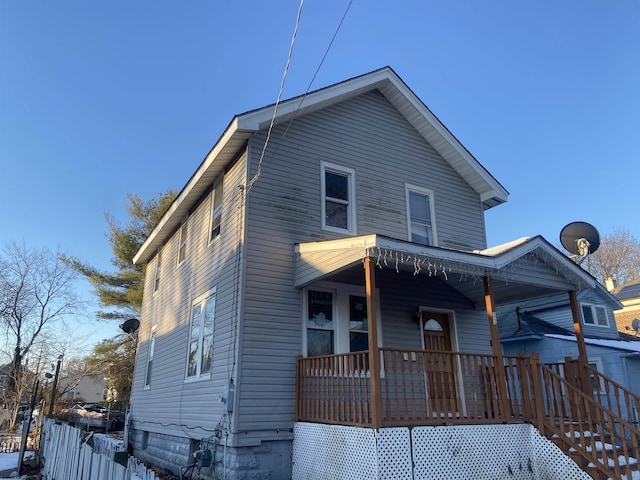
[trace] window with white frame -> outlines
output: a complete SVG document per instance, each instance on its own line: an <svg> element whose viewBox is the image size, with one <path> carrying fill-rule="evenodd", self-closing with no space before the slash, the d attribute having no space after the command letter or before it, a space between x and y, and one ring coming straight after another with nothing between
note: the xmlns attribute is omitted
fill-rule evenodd
<svg viewBox="0 0 640 480"><path fill-rule="evenodd" d="M308 290L307 295L307 352L308 356L315 356L333 354L335 349L334 342L335 329L334 320L334 306L333 293L330 291Z"/></svg>
<svg viewBox="0 0 640 480"><path fill-rule="evenodd" d="M594 393L605 393L603 379L601 378L596 379L596 375L592 372L590 372L590 376L592 387ZM588 358L588 366L600 373L603 373L603 367L602 360L598 357Z"/></svg>
<svg viewBox="0 0 640 480"><path fill-rule="evenodd" d="M149 342L148 358L145 376L145 388L149 388L151 384L151 380L153 360L154 356L156 339L156 334L155 330L153 330L150 337Z"/></svg>
<svg viewBox="0 0 640 480"><path fill-rule="evenodd" d="M407 218L409 237L410 241L425 245L436 245L435 232L433 192L427 189L422 188L410 185L405 185L406 192Z"/></svg>
<svg viewBox="0 0 640 480"><path fill-rule="evenodd" d="M187 228L188 223L186 218L181 225L179 232L179 236L178 255L177 259L178 266L184 262L186 258L187 236L188 233Z"/></svg>
<svg viewBox="0 0 640 480"><path fill-rule="evenodd" d="M588 304L582 303L581 306L582 311L583 321L585 325L592 325L605 327L609 327L609 322L606 309L603 305Z"/></svg>
<svg viewBox="0 0 640 480"><path fill-rule="evenodd" d="M211 195L211 211L210 218L209 241L211 243L220 236L221 232L222 201L223 193L223 184L221 180L214 188Z"/></svg>
<svg viewBox="0 0 640 480"><path fill-rule="evenodd" d="M322 228L329 230L343 232L355 233L355 170L331 164L321 161L322 216Z"/></svg>
<svg viewBox="0 0 640 480"><path fill-rule="evenodd" d="M187 379L196 379L209 376L211 372L213 353L214 321L215 311L215 289L199 297L192 303L191 313L187 368Z"/></svg>
<svg viewBox="0 0 640 480"><path fill-rule="evenodd" d="M162 257L161 255L161 251L158 251L158 253L156 259L156 265L154 277L154 287L153 289L154 293L158 291L159 290L161 274L161 261Z"/></svg>

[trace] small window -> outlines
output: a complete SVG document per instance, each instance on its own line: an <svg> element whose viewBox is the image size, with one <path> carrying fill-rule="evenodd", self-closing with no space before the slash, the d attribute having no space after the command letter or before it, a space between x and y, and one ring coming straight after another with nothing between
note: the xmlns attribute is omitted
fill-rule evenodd
<svg viewBox="0 0 640 480"><path fill-rule="evenodd" d="M156 265L154 279L154 293L158 291L159 290L161 274L161 252L158 252L156 259Z"/></svg>
<svg viewBox="0 0 640 480"><path fill-rule="evenodd" d="M151 384L152 367L155 349L156 335L156 331L152 331L149 343L148 359L145 377L145 388L149 388Z"/></svg>
<svg viewBox="0 0 640 480"><path fill-rule="evenodd" d="M325 229L342 232L355 233L355 207L354 182L355 170L337 166L322 162L321 167L322 174L321 178L322 198L322 227Z"/></svg>
<svg viewBox="0 0 640 480"><path fill-rule="evenodd" d="M307 328L307 352L308 356L328 355L334 353L334 335L335 329L334 320L333 297L332 292L323 291L309 290L307 296L308 313Z"/></svg>
<svg viewBox="0 0 640 480"><path fill-rule="evenodd" d="M188 231L187 230L187 220L185 219L182 224L180 228L179 237L178 260L178 265L180 265L185 261L186 257L187 235Z"/></svg>
<svg viewBox="0 0 640 480"><path fill-rule="evenodd" d="M368 329L367 308L366 297L361 296L349 295L350 317L349 328L350 352L355 352L368 350Z"/></svg>
<svg viewBox="0 0 640 480"><path fill-rule="evenodd" d="M596 379L596 375L592 372L590 372L590 376L592 387L594 393L605 393L603 378ZM588 361L588 366L600 373L603 373L603 369L602 360L596 357L597 358L590 358Z"/></svg>
<svg viewBox="0 0 640 480"><path fill-rule="evenodd" d="M223 195L223 184L221 180L215 187L212 192L209 238L210 243L220 236L221 232L222 199Z"/></svg>
<svg viewBox="0 0 640 480"><path fill-rule="evenodd" d="M583 321L585 325L592 325L605 327L609 327L609 323L607 313L605 307L600 305L586 304L582 304L581 306L583 317Z"/></svg>
<svg viewBox="0 0 640 480"><path fill-rule="evenodd" d="M412 242L424 245L436 245L433 204L433 192L417 187L406 185L407 218L409 238Z"/></svg>
<svg viewBox="0 0 640 480"><path fill-rule="evenodd" d="M191 312L189 345L188 349L187 378L192 379L201 378L207 376L211 373L213 354L214 320L215 310L215 292L212 291L200 297L193 303Z"/></svg>

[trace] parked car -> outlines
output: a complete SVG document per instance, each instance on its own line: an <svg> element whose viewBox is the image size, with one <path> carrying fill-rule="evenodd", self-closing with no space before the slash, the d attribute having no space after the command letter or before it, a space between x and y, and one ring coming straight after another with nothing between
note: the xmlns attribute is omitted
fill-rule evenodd
<svg viewBox="0 0 640 480"><path fill-rule="evenodd" d="M112 410L101 404L91 403L85 404L77 404L67 410L69 417L69 423L87 427L91 429L97 429L114 430L121 429L124 425L124 416L123 412Z"/></svg>

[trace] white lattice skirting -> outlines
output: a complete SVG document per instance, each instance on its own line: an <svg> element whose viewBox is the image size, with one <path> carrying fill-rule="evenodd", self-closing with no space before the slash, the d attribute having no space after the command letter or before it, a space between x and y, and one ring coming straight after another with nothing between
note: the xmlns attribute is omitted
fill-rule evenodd
<svg viewBox="0 0 640 480"><path fill-rule="evenodd" d="M524 424L475 426L394 428L373 429L297 422L294 432L293 457L293 480L339 479L350 480L438 480L504 479L549 480L591 480L589 476L583 471L554 444L539 434L533 426Z"/></svg>

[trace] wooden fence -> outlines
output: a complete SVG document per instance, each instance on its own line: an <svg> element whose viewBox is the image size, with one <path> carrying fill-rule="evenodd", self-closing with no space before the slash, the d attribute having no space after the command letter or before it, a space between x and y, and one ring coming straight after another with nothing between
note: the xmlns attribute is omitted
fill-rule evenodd
<svg viewBox="0 0 640 480"><path fill-rule="evenodd" d="M42 472L44 478L50 480L157 480L155 473L148 469L135 458L126 455L121 448L106 444L99 445L98 438L93 439L96 448L90 445L90 440L93 434L65 424L59 424L52 420L46 420L43 425L41 448L44 466ZM115 459L121 456L127 459L124 466Z"/></svg>

